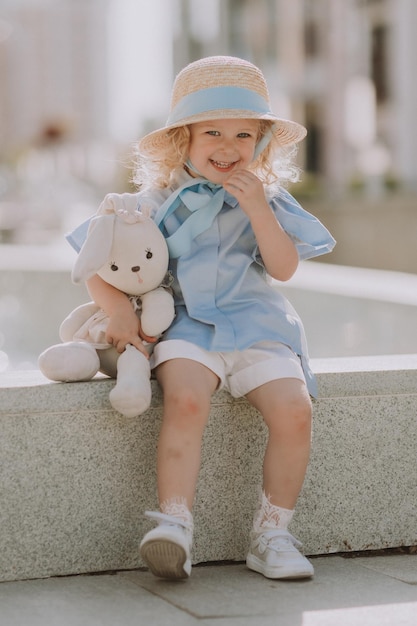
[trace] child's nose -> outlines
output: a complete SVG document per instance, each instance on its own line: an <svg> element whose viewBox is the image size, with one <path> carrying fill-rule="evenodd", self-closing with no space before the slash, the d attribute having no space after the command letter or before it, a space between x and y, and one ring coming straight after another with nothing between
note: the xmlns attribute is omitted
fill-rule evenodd
<svg viewBox="0 0 417 626"><path fill-rule="evenodd" d="M223 139L222 146L224 150L234 150L235 148L235 140L234 138L230 138L224 137Z"/></svg>

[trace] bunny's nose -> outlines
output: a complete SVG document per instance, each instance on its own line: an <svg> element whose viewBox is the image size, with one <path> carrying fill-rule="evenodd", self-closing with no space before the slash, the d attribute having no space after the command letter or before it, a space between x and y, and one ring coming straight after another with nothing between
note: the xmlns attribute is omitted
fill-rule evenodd
<svg viewBox="0 0 417 626"><path fill-rule="evenodd" d="M131 269L132 272L136 273L140 271L140 266L133 266Z"/></svg>

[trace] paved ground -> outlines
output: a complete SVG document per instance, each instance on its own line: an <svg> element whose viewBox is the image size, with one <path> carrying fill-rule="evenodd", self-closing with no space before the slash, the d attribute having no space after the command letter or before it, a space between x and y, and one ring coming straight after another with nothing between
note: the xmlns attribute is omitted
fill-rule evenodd
<svg viewBox="0 0 417 626"><path fill-rule="evenodd" d="M155 579L148 571L136 571L107 574L65 577L0 584L0 626L135 626L148 624L154 626L417 626L417 555L396 554L391 555L349 558L330 556L312 559L317 573L312 581L284 582L268 580L246 569L244 564L195 566L190 580L174 583Z"/></svg>

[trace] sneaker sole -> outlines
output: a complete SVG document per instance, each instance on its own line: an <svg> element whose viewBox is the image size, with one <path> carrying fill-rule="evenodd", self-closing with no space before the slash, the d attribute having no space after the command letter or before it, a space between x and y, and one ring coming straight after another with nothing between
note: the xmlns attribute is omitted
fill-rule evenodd
<svg viewBox="0 0 417 626"><path fill-rule="evenodd" d="M282 569L272 568L265 567L265 563L254 557L249 556L246 561L247 567L252 570L263 575L264 577L272 579L293 579L312 578L314 574L314 570L306 567L304 570L299 568L292 570L290 568L286 570Z"/></svg>
<svg viewBox="0 0 417 626"><path fill-rule="evenodd" d="M158 577L174 580L187 579L191 573L186 570L187 555L185 550L178 544L167 540L159 539L154 539L147 542L140 547L140 555L153 574Z"/></svg>

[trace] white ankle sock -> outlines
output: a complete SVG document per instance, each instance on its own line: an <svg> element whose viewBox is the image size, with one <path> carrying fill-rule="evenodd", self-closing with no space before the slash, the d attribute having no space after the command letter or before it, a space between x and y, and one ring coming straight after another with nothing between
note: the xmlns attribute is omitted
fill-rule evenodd
<svg viewBox="0 0 417 626"><path fill-rule="evenodd" d="M262 491L261 503L255 515L253 525L253 530L256 532L260 532L272 529L286 530L292 519L295 510L286 509L272 504L269 497Z"/></svg>
<svg viewBox="0 0 417 626"><path fill-rule="evenodd" d="M186 523L189 527L193 528L193 518L192 514L188 508L184 497L174 497L161 502L160 507L161 512L165 514L170 516L177 517Z"/></svg>

